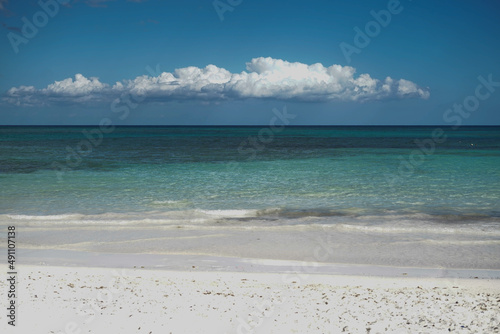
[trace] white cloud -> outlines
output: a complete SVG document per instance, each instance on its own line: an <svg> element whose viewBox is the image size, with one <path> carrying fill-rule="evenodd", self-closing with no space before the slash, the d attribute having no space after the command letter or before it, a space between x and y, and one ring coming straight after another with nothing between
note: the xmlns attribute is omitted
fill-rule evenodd
<svg viewBox="0 0 500 334"><path fill-rule="evenodd" d="M102 99L102 94L109 92L109 85L100 82L98 78L92 77L89 79L80 74L76 74L75 79L69 78L60 81L56 81L45 88L38 90L33 86L26 86L14 87L8 90L4 97L5 101L18 105L34 106L37 105L44 105L57 102L76 102L81 103L89 101L97 101Z"/></svg>
<svg viewBox="0 0 500 334"><path fill-rule="evenodd" d="M355 77L355 68L348 66L333 65L326 67L319 63L309 65L297 62L293 63L278 59L260 57L252 59L246 66L246 71L235 74L211 64L204 68L192 67L177 69L172 73L164 72L157 76L143 75L131 80L124 80L111 86L100 82L98 78L87 78L80 74L75 74L75 79L69 78L55 82L40 90L32 86L12 87L4 96L4 100L19 105L49 104L58 102L75 103L110 101L124 93L144 96L145 100L164 102L187 99L204 101L246 99L269 99L320 102L337 100L361 102L375 100L402 98L429 98L429 91L408 80L403 79L397 80L387 77L383 81L372 78L368 73Z"/></svg>
<svg viewBox="0 0 500 334"><path fill-rule="evenodd" d="M417 94L421 96L426 99L428 98L430 94L429 91L423 89L418 87L416 84L410 81L404 79L400 79L399 81L398 88L398 94L402 96L408 95L412 95Z"/></svg>
<svg viewBox="0 0 500 334"><path fill-rule="evenodd" d="M86 78L81 74L75 74L75 80L68 78L61 81L57 81L47 87L43 91L49 94L55 94L73 96L77 96L88 95L94 93L98 93L107 88L109 85L99 82L98 78L92 77L91 76L90 80Z"/></svg>

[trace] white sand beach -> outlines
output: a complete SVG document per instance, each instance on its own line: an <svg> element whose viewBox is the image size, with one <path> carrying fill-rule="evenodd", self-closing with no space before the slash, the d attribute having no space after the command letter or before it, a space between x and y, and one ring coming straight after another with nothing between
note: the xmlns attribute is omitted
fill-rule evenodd
<svg viewBox="0 0 500 334"><path fill-rule="evenodd" d="M372 333L500 333L500 281L498 232L495 227L455 226L429 224L422 227L390 224L278 225L250 222L203 224L184 226L127 221L124 225L108 220L95 224L76 220L68 227L65 222L45 220L41 223L23 217L14 219L23 236L17 250L18 290L15 328L7 325L7 319L3 318L0 332L29 334L138 333ZM0 282L0 301L7 303L7 280Z"/></svg>
<svg viewBox="0 0 500 334"><path fill-rule="evenodd" d="M249 333L442 333L446 332L473 333L498 333L500 325L500 280L485 279L390 277L280 273L262 273L199 271L195 267L190 271L153 270L142 268L119 269L103 268L43 266L19 266L17 291L19 291L16 327L8 326L2 314L2 333ZM0 284L0 299L6 301L7 283L3 279Z"/></svg>

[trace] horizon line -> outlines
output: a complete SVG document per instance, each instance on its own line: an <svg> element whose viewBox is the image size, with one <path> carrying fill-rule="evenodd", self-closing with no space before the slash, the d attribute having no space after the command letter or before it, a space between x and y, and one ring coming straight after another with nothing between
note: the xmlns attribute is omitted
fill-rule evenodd
<svg viewBox="0 0 500 334"><path fill-rule="evenodd" d="M500 124L496 125L463 125L459 126L453 125L443 125L436 124L432 125L286 125L285 128L310 127L438 127L453 128L476 127L500 127ZM233 127L269 127L269 124L243 125L220 125L214 124L216 125L112 125L115 127L158 127L156 128L165 127ZM15 125L0 125L0 128L11 127L100 127L100 125L93 124L81 125L27 125L17 124Z"/></svg>

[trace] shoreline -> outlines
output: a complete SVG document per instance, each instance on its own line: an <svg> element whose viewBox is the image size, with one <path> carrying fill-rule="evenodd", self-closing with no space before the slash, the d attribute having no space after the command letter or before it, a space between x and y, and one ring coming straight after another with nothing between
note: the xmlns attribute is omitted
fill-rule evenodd
<svg viewBox="0 0 500 334"><path fill-rule="evenodd" d="M348 230L342 224L329 226L317 225L255 227L247 226L230 226L222 224L211 226L200 226L189 228L156 226L148 229L141 225L122 227L97 226L33 227L16 225L23 237L19 245L20 257L34 264L53 258L52 264L61 264L71 265L81 263L86 266L93 266L95 262L103 262L103 266L115 265L128 266L127 259L138 257L137 262L146 262L152 266L159 265L177 269L186 260L203 263L213 261L220 267L247 266L236 259L264 259L276 261L288 261L317 263L322 267L333 264L357 264L370 266L449 269L500 270L500 242L497 229L472 233L475 229L467 229L466 233L455 227L445 233L423 233L419 230L411 233L391 229L380 231L375 227L366 230L363 226L352 225Z"/></svg>
<svg viewBox="0 0 500 334"><path fill-rule="evenodd" d="M393 277L437 278L484 279L500 279L500 270L493 269L460 268L397 266L370 264L338 263L274 259L250 258L206 255L200 254L140 254L118 253L97 253L80 251L60 250L32 250L22 249L18 251L25 265L52 266L57 266L73 268L87 267L125 269L141 268L151 270L202 272L272 273L276 274L289 273L299 273L315 275L339 275Z"/></svg>

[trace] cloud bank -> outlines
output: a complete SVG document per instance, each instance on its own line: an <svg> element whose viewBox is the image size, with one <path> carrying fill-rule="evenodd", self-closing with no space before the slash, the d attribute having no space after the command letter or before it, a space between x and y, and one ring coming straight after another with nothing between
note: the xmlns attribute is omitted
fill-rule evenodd
<svg viewBox="0 0 500 334"><path fill-rule="evenodd" d="M76 74L74 78L69 78L55 82L41 89L30 86L13 87L4 94L3 100L12 104L27 106L46 105L62 103L86 103L111 101L125 94L141 96L141 100L147 101L164 102L186 100L214 101L254 99L271 99L289 101L322 102L333 101L347 101L362 102L389 99L420 98L427 99L430 95L429 90L405 79L395 80L387 76L384 80L373 79L368 73L355 76L355 68L348 66L334 65L327 67L319 63L309 65L297 62L293 63L278 59L259 57L246 63L246 71L239 73L232 73L225 69L210 64L204 68L192 67L181 68L171 72L164 72L156 76L143 75L131 80L124 80L113 85L100 82L98 78L93 77L87 78L81 74Z"/></svg>

